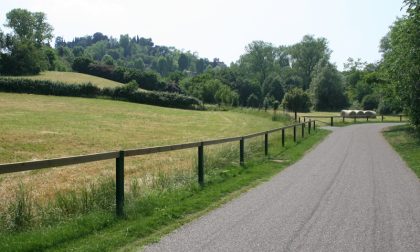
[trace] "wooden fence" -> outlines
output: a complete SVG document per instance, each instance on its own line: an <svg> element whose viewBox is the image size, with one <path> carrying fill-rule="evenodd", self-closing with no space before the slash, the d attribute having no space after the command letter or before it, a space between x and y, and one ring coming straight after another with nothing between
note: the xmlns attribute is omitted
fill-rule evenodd
<svg viewBox="0 0 420 252"><path fill-rule="evenodd" d="M293 127L293 141L297 142L297 127L301 126L301 138L305 136L305 127L310 135L312 127L314 131L316 127L315 121L310 119L307 123L305 118L305 122L298 123L291 125L262 132L236 137L225 138L205 141L163 146L114 151L101 153L44 160L36 161L14 163L0 164L0 174L12 173L39 169L79 164L104 160L115 159L116 163L116 214L121 217L124 213L124 158L132 156L137 156L179 150L194 148L198 148L198 182L202 187L204 184L204 147L206 146L238 141L240 146L239 159L241 165L245 164L244 155L244 141L248 139L264 135L264 153L268 156L268 137L270 133L281 131L281 141L283 148L285 144L285 130Z"/></svg>
<svg viewBox="0 0 420 252"><path fill-rule="evenodd" d="M330 120L330 126L334 126L334 118L338 118L342 119L343 124L344 123L346 119L353 119L354 123L358 122L357 121L357 119L366 119L366 121L369 121L369 119L375 119L368 115L361 115L353 117L339 116L319 116L313 115L315 116L303 116L299 117L298 121L301 122L301 117L303 118L303 122L306 122L307 117L309 120L316 119L329 118ZM389 115L383 116L385 115L380 115L381 119L381 122L383 122L385 117L399 117L399 121L402 122L403 117L407 117L407 115ZM323 122L327 124L329 123ZM318 121L320 120L315 120Z"/></svg>

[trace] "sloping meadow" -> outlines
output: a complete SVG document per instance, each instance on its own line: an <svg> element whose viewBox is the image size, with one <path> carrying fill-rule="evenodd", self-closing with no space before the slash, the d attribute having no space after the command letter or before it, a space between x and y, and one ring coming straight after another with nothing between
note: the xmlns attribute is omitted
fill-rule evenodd
<svg viewBox="0 0 420 252"><path fill-rule="evenodd" d="M237 112L209 112L172 109L107 100L0 93L0 127L1 133L0 163L39 160L57 157L88 154L106 151L172 144L243 135L279 127L288 122L286 118L282 121L272 121L269 113L242 110ZM8 232L18 232L42 226L55 225L68 219L95 211L113 212L115 207L115 160L109 160L85 164L10 174L0 176L0 195L2 199L0 206L0 226ZM184 150L127 158L125 166L125 187L127 204L153 193L197 184L197 149ZM211 183L211 179L230 172L222 167L239 166L239 145L235 142L206 147L205 154L206 179ZM260 158L264 157L263 148L263 139L257 138L245 142L246 159ZM272 138L280 144L280 136L273 133Z"/></svg>

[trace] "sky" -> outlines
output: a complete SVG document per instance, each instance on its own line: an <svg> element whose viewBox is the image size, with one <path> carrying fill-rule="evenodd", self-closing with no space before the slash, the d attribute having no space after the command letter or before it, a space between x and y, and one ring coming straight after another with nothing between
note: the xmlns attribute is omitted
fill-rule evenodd
<svg viewBox="0 0 420 252"><path fill-rule="evenodd" d="M46 13L48 21L54 28L54 36L63 36L66 41L70 41L74 38L101 32L106 35L118 38L120 34L138 35L142 37L151 38L155 44L175 47L181 50L195 52L201 57L218 58L228 64L237 61L245 51L245 46L256 39L269 42L276 46L293 44L298 42L307 34L326 38L332 51L331 59L340 70L349 57L372 63L380 60L379 41L389 31L389 27L397 18L403 16L402 0L262 0L94 0L0 0L0 24L4 25L6 13L15 8L23 8L33 12L38 11Z"/></svg>

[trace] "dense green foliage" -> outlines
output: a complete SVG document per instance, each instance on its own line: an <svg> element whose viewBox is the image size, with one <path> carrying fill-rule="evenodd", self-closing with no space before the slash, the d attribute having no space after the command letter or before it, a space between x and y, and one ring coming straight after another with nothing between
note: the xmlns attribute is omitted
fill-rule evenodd
<svg viewBox="0 0 420 252"><path fill-rule="evenodd" d="M117 67L110 65L100 63L96 63L90 59L85 57L77 57L74 61L72 66L75 71L96 76L123 83L127 83L131 81L136 81L141 89L151 90L172 92L181 93L180 88L175 84L170 85L165 82L160 80L158 74L152 71L142 71L130 68L122 67Z"/></svg>
<svg viewBox="0 0 420 252"><path fill-rule="evenodd" d="M420 5L419 1L411 0L405 0L407 11L407 15L396 21L387 35L382 41L381 48L384 56L382 64L384 75L389 82L389 92L394 99L398 99L403 107L408 113L410 117L411 123L420 129Z"/></svg>
<svg viewBox="0 0 420 252"><path fill-rule="evenodd" d="M169 107L186 108L194 108L200 106L201 102L196 98L180 94L164 92L143 91L138 89L137 83L133 82L122 87L110 88L104 88L102 89L89 83L87 84L68 84L42 80L18 79L4 78L0 78L0 92L7 92L24 93L63 96L84 97L93 97L102 96L109 97L120 100L126 100L132 102Z"/></svg>
<svg viewBox="0 0 420 252"><path fill-rule="evenodd" d="M281 102L287 92L294 88L300 88L309 94L312 109L335 111L349 107L356 109L371 109L383 114L408 113L414 126L420 124L419 54L420 28L418 0L405 0L407 15L397 20L388 33L379 43L384 60L371 64L350 58L341 73L330 61L331 51L325 38L305 35L300 42L292 45L276 45L262 41L254 41L245 46L245 53L228 67L216 57L213 61L203 58L199 58L195 53L185 52L172 47L155 45L151 39L137 36L122 35L117 39L98 32L84 37L77 37L70 41L66 41L60 36L56 37L54 50L49 45L52 35L52 27L47 23L44 13L33 13L20 9L13 10L6 14L7 19L6 26L13 30L9 35L0 31L0 70L1 74L18 75L33 74L43 70L70 70L97 76L124 83L136 81L141 89L179 93L196 97L206 103L228 106L247 106L267 109L277 102Z"/></svg>
<svg viewBox="0 0 420 252"><path fill-rule="evenodd" d="M314 108L319 111L333 111L347 107L347 98L344 93L344 85L342 77L335 67L324 58L319 61L315 68L315 72L313 75L311 83L311 93L313 97Z"/></svg>
<svg viewBox="0 0 420 252"><path fill-rule="evenodd" d="M21 30L31 29L35 31L30 44L23 43L11 50L5 50L0 63L4 74L14 75L33 74L43 70L71 70L125 83L136 81L140 88L148 90L181 93L196 97L206 103L228 106L272 107L283 100L285 92L295 87L299 87L309 91L315 67L322 58L329 58L330 52L325 38L318 38L308 35L303 38L301 42L290 46L278 46L262 41L255 41L246 46L245 52L240 59L229 67L215 58L212 62L189 52L183 52L171 47L155 45L151 39L135 36L121 35L118 39L96 32L91 36L77 37L67 43L60 35L55 39L55 50L49 48L48 43L51 38L52 27L46 21L45 15L41 13L31 13L25 10L17 9L9 13L18 13L8 26L14 28L14 33L6 36L1 32L0 41L3 48L7 47L7 38L13 36L20 39L26 33ZM30 22L25 22L32 16L41 16L42 25L31 26ZM335 66L331 65L331 71L336 71ZM35 50L33 46L38 46L40 50ZM330 109L340 109L339 105Z"/></svg>
<svg viewBox="0 0 420 252"><path fill-rule="evenodd" d="M283 101L283 106L287 109L294 112L295 114L295 121L297 118L297 112L308 112L311 106L310 98L307 92L304 91L300 88L294 88L290 90L286 93L286 94Z"/></svg>
<svg viewBox="0 0 420 252"><path fill-rule="evenodd" d="M38 12L33 13L23 9L14 9L6 14L6 22L5 26L11 29L12 33L4 34L0 29L0 73L11 75L26 75L37 74L42 70L47 70L54 68L55 60L55 52L47 45L52 38L52 27L46 21L46 17L44 13Z"/></svg>

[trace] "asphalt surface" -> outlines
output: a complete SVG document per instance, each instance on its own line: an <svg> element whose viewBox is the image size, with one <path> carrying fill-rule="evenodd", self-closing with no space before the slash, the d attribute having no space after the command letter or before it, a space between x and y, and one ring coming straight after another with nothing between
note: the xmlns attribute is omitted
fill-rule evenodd
<svg viewBox="0 0 420 252"><path fill-rule="evenodd" d="M359 124L341 128L335 128L327 138L301 160L280 173L271 179L234 200L162 238L160 242L146 247L144 251L370 251L420 251L420 181L385 140L379 131L391 124Z"/></svg>

